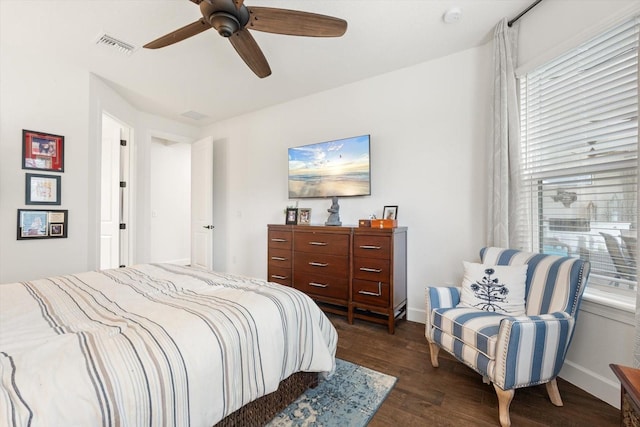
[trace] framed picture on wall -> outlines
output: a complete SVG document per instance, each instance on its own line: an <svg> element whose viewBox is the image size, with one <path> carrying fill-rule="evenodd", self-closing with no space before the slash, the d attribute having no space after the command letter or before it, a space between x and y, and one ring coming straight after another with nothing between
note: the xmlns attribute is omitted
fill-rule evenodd
<svg viewBox="0 0 640 427"><path fill-rule="evenodd" d="M17 209L17 239L22 240L54 238L67 238L68 210L61 210Z"/></svg>
<svg viewBox="0 0 640 427"><path fill-rule="evenodd" d="M45 205L61 205L61 176L50 175L34 174L26 173L25 192L25 204L30 205L40 204Z"/></svg>
<svg viewBox="0 0 640 427"><path fill-rule="evenodd" d="M64 172L64 136L50 134L46 133L27 130L22 130L22 168L40 170L60 172Z"/></svg>

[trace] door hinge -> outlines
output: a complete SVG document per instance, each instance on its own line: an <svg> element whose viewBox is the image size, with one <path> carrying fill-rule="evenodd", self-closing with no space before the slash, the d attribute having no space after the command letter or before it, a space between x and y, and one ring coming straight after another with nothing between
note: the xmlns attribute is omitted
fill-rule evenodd
<svg viewBox="0 0 640 427"><path fill-rule="evenodd" d="M125 230L126 228L126 223L120 223L119 226L120 230Z"/></svg>
<svg viewBox="0 0 640 427"><path fill-rule="evenodd" d="M127 141L125 140L120 140L120 145L123 146L127 146Z"/></svg>
<svg viewBox="0 0 640 427"><path fill-rule="evenodd" d="M126 181L120 181L120 188L126 188Z"/></svg>

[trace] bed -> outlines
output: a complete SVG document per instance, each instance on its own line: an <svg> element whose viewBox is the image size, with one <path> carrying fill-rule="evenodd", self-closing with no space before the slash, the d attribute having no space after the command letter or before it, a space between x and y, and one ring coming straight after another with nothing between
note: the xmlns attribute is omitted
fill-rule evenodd
<svg viewBox="0 0 640 427"><path fill-rule="evenodd" d="M61 425L70 426L211 426L241 412L241 408L274 395L278 385L301 377L299 372L330 373L334 370L337 335L333 326L312 300L295 289L257 279L168 264L145 264L132 267L69 275L32 281L0 285L0 425L15 426Z"/></svg>

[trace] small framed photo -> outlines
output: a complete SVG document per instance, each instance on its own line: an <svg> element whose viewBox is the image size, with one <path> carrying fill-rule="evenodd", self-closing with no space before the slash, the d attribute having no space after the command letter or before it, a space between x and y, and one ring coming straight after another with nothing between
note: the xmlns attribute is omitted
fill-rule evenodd
<svg viewBox="0 0 640 427"><path fill-rule="evenodd" d="M285 223L288 225L295 225L297 224L298 216L298 209L296 208L287 208L286 211L286 219Z"/></svg>
<svg viewBox="0 0 640 427"><path fill-rule="evenodd" d="M64 136L26 130L22 130L22 169L30 169L60 172L64 172Z"/></svg>
<svg viewBox="0 0 640 427"><path fill-rule="evenodd" d="M18 209L17 222L18 220L17 233L17 239L22 240L51 238L67 238L68 210L49 210L27 209Z"/></svg>
<svg viewBox="0 0 640 427"><path fill-rule="evenodd" d="M54 224L50 224L49 236L53 237L60 237L64 235L64 224L62 223L56 223Z"/></svg>
<svg viewBox="0 0 640 427"><path fill-rule="evenodd" d="M298 211L298 219L297 224L300 225L310 225L311 212L311 208L299 208Z"/></svg>
<svg viewBox="0 0 640 427"><path fill-rule="evenodd" d="M34 174L26 173L25 194L25 204L30 205L40 204L45 205L61 205L61 176L50 175Z"/></svg>
<svg viewBox="0 0 640 427"><path fill-rule="evenodd" d="M383 219L388 219L397 220L397 215L398 207L397 205L395 206L384 206L383 215Z"/></svg>

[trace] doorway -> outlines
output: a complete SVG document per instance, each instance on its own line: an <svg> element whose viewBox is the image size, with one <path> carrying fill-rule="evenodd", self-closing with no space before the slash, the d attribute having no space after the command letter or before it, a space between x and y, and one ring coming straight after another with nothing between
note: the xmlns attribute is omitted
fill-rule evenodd
<svg viewBox="0 0 640 427"><path fill-rule="evenodd" d="M148 223L150 228L149 239L149 261L185 265L190 264L191 191L191 143L152 135L149 154L150 164L149 190L151 218Z"/></svg>

